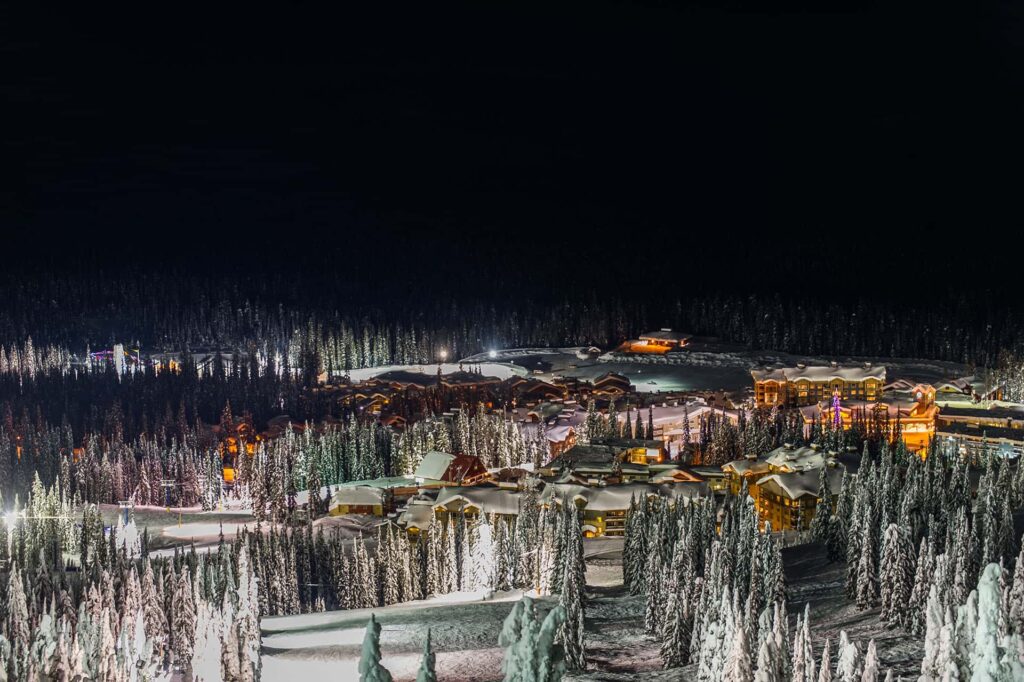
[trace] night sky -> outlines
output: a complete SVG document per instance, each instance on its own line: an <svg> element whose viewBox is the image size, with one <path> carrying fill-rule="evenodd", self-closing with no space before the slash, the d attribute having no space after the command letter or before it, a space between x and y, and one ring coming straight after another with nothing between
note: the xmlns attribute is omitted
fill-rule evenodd
<svg viewBox="0 0 1024 682"><path fill-rule="evenodd" d="M173 4L62 8L34 5L32 17L7 10L3 41L0 217L13 252L54 267L126 262L204 268L231 261L325 265L359 278L390 269L411 282L437 276L528 278L555 285L566 278L622 282L639 271L693 285L779 289L793 276L881 293L920 267L959 272L969 281L1002 277L1016 258L1020 220L1022 89L1020 12L1007 2L955 7L946 4L793 0L781 2L596 2L583 3L481 2L447 4L375 2L327 13L302 3L265 13L244 4L231 12ZM867 257L883 276L856 281L847 275ZM775 278L754 277L754 264L775 261Z"/></svg>

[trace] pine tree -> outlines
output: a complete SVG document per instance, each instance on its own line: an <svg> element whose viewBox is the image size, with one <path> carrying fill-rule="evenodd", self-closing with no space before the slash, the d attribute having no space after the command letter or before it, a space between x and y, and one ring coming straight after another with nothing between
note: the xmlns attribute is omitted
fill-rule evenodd
<svg viewBox="0 0 1024 682"><path fill-rule="evenodd" d="M879 672L879 663L874 639L870 639L865 656L861 678L861 682L878 682Z"/></svg>
<svg viewBox="0 0 1024 682"><path fill-rule="evenodd" d="M860 654L855 643L850 641L844 629L840 633L837 665L835 678L836 682L859 682L861 674L860 659Z"/></svg>
<svg viewBox="0 0 1024 682"><path fill-rule="evenodd" d="M810 636L809 619L809 604L806 604L803 616L798 618L792 649L791 678L793 682L815 682L815 666Z"/></svg>
<svg viewBox="0 0 1024 682"><path fill-rule="evenodd" d="M1014 630L1019 633L1024 633L1024 541L1022 541L1020 552L1017 557L1014 570L1012 585L1009 596L1009 608L1008 613L1009 621ZM1021 469L1024 467L1017 467Z"/></svg>
<svg viewBox="0 0 1024 682"><path fill-rule="evenodd" d="M785 676L778 651L775 636L768 636L763 639L758 651L757 668L754 678L756 682L784 682Z"/></svg>
<svg viewBox="0 0 1024 682"><path fill-rule="evenodd" d="M828 482L828 464L820 468L819 475L818 498L814 516L810 525L811 536L815 541L827 542L832 514L831 510L832 502L832 497Z"/></svg>
<svg viewBox="0 0 1024 682"><path fill-rule="evenodd" d="M753 678L751 655L746 629L739 625L732 639L732 645L728 654L722 676L723 682L750 682Z"/></svg>
<svg viewBox="0 0 1024 682"><path fill-rule="evenodd" d="M863 508L864 517L861 523L863 534L860 544L856 576L856 601L858 609L867 609L877 604L879 592L876 553L877 549L877 543L875 539L874 525L870 518L871 507L869 501Z"/></svg>
<svg viewBox="0 0 1024 682"><path fill-rule="evenodd" d="M564 611L564 622L562 634L566 666L572 670L584 670L586 666L584 635L584 608L585 570L582 539L578 512L574 503L566 503L565 520L566 551L560 604Z"/></svg>
<svg viewBox="0 0 1024 682"><path fill-rule="evenodd" d="M1020 636L1010 638L1000 635L1001 595L999 587L1000 571L998 564L990 563L984 568L977 590L977 607L978 615L970 661L972 680L1014 680L1024 678L1024 666L1019 662Z"/></svg>
<svg viewBox="0 0 1024 682"><path fill-rule="evenodd" d="M16 567L9 573L7 595L7 624L6 633L12 645L16 648L27 649L29 645L31 633L27 600L23 587L21 570Z"/></svg>
<svg viewBox="0 0 1024 682"><path fill-rule="evenodd" d="M173 623L173 650L176 662L186 669L191 661L195 643L194 641L197 615L188 566L184 565L174 592L172 603Z"/></svg>
<svg viewBox="0 0 1024 682"><path fill-rule="evenodd" d="M424 644L423 655L419 669L416 678L416 682L437 682L437 678L435 672L435 655L431 648L431 636L430 629L428 628Z"/></svg>
<svg viewBox="0 0 1024 682"><path fill-rule="evenodd" d="M818 672L817 682L832 682L832 673L830 649L830 640L826 636L824 643L820 662Z"/></svg>
<svg viewBox="0 0 1024 682"><path fill-rule="evenodd" d="M895 524L890 524L886 530L883 542L880 589L881 595L881 620L891 624L909 624L907 604L908 605L913 586L914 573L912 565L911 548L904 532Z"/></svg>
<svg viewBox="0 0 1024 682"><path fill-rule="evenodd" d="M908 603L905 625L912 634L920 635L924 629L926 608L929 590L934 571L934 558L932 545L927 538L922 538L920 545L912 590Z"/></svg>
<svg viewBox="0 0 1024 682"><path fill-rule="evenodd" d="M358 667L361 682L391 682L392 677L389 671L380 663L381 655L379 639L381 627L372 613L367 624L362 646L360 659Z"/></svg>

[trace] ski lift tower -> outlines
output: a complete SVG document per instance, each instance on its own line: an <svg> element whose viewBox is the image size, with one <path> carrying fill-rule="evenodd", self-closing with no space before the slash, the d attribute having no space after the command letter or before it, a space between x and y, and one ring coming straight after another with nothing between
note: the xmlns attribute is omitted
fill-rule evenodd
<svg viewBox="0 0 1024 682"><path fill-rule="evenodd" d="M122 513L123 524L127 525L130 519L130 513L134 507L134 503L130 500L120 500L118 503Z"/></svg>
<svg viewBox="0 0 1024 682"><path fill-rule="evenodd" d="M165 508L169 513L169 497L171 489L179 485L174 479L161 479L161 486L165 492ZM179 499L179 512L178 525L180 528L182 519L181 517L180 498Z"/></svg>

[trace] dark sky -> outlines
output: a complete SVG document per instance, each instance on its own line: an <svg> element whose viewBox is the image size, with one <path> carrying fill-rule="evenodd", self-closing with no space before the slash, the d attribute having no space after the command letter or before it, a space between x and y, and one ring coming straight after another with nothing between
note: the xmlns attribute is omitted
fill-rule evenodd
<svg viewBox="0 0 1024 682"><path fill-rule="evenodd" d="M412 282L430 272L464 271L528 277L523 266L576 279L593 267L613 281L644 267L652 274L778 288L780 279L847 272L868 257L882 272L926 266L993 278L1015 261L1020 223L1021 27L1012 3L959 4L801 0L702 2L490 2L338 3L330 14L305 3L281 4L272 12L146 3L65 8L31 2L34 15L6 14L0 80L4 180L0 200L9 242L27 259L43 252L50 266L107 259L204 267L228 254L344 264L357 277L396 263ZM754 276L753 263L776 262L773 276ZM872 278L849 286L887 287Z"/></svg>

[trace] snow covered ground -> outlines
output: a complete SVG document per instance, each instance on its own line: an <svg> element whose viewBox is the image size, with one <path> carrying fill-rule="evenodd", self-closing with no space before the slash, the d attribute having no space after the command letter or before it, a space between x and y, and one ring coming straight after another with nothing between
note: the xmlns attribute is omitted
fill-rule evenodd
<svg viewBox="0 0 1024 682"><path fill-rule="evenodd" d="M461 593L371 610L382 624L382 661L398 682L413 681L427 628L431 628L439 679L454 682L500 681L502 650L496 645L501 624L521 592L508 592L484 600L479 593ZM621 563L622 539L585 539L588 594L586 616L588 671L568 675L566 679L607 682L633 680L652 682L696 679L695 666L662 671L658 642L643 633L644 598L626 594L622 584ZM861 612L845 598L843 587L845 565L828 563L821 545L807 545L784 549L791 620L810 601L814 648L819 656L825 636L831 639L833 653L841 628L863 647L874 637L883 669L890 667L906 677L917 674L922 644L899 629L889 629L879 622L877 608ZM370 610L356 610L263 619L263 679L270 682L295 680L298 674L324 675L323 679L356 679L361 641ZM545 597L537 602L542 611L549 609L558 599Z"/></svg>
<svg viewBox="0 0 1024 682"><path fill-rule="evenodd" d="M459 593L371 610L381 625L382 662L390 671L397 682L414 680L428 627L436 657L437 679L454 682L481 682L500 679L502 651L496 644L503 620L522 593L517 591L498 594L487 600L478 593ZM267 682L295 680L308 674L319 679L358 680L358 661L363 637L370 610L352 610L263 619L263 679ZM544 611L557 601L552 599L543 599L538 603Z"/></svg>
<svg viewBox="0 0 1024 682"><path fill-rule="evenodd" d="M545 381L560 376L592 380L607 372L616 372L627 376L640 393L714 390L743 391L752 387L750 369L768 366L794 366L799 363L811 365L826 365L833 361L843 364L860 364L867 362L887 367L888 379L905 378L915 381L932 382L964 376L970 373L969 367L955 363L923 360L837 356L804 356L768 351L752 351L737 345L710 340L695 340L686 350L666 355L606 356L595 359L581 359L577 354L578 348L525 348L497 350L494 358L517 364L524 370ZM486 353L464 358L463 363L487 362L491 354Z"/></svg>
<svg viewBox="0 0 1024 682"><path fill-rule="evenodd" d="M347 374L353 382L363 381L388 372L398 371L423 374L425 380L432 380L436 377L438 369L437 363L418 365L393 365L350 370ZM461 370L479 369L483 375L504 379L514 376L527 374L526 370L519 366L510 362L491 362L484 361L473 363L471 368L467 363L462 363ZM441 363L442 375L460 371L460 363Z"/></svg>

